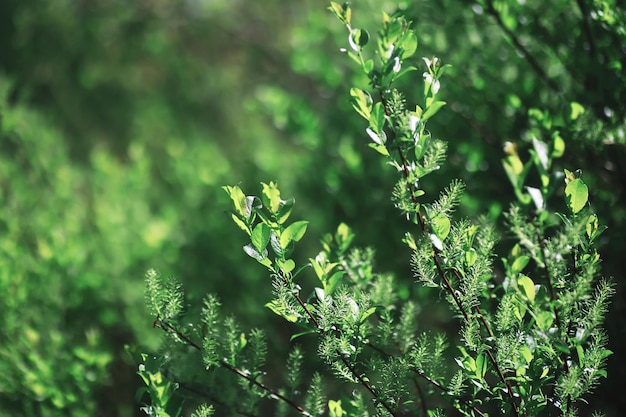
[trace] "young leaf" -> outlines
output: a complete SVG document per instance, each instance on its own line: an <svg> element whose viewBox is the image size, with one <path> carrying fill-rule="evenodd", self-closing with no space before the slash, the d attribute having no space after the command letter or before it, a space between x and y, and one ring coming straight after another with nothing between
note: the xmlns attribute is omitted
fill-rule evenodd
<svg viewBox="0 0 626 417"><path fill-rule="evenodd" d="M464 253L466 264L469 268L470 267L474 265L477 259L477 253L475 249L473 248L468 249L470 250L465 251L465 255Z"/></svg>
<svg viewBox="0 0 626 417"><path fill-rule="evenodd" d="M295 314L291 314L287 313L286 309L275 300L272 300L274 301L265 304L265 308L266 307L273 311L274 313L290 322L294 322L293 323L297 322L298 318Z"/></svg>
<svg viewBox="0 0 626 417"><path fill-rule="evenodd" d="M292 259L288 259L284 261L279 260L275 260L279 268L286 274L288 274L295 269L295 263Z"/></svg>
<svg viewBox="0 0 626 417"><path fill-rule="evenodd" d="M553 136L553 149L551 155L554 158L559 158L564 155L565 149L565 142L558 132L554 132L556 133Z"/></svg>
<svg viewBox="0 0 626 417"><path fill-rule="evenodd" d="M331 2L330 6L327 8L344 24L349 26L351 19L351 13L352 11L347 2L342 5L335 2Z"/></svg>
<svg viewBox="0 0 626 417"><path fill-rule="evenodd" d="M290 215L293 208L295 202L295 198L289 198L289 199L285 201L281 201L281 203L277 213L276 214L277 219L276 219L279 224L282 224L287 220Z"/></svg>
<svg viewBox="0 0 626 417"><path fill-rule="evenodd" d="M251 235L251 239L252 243L258 252L263 252L269 242L270 238L271 230L269 226L264 223L259 223L254 229Z"/></svg>
<svg viewBox="0 0 626 417"><path fill-rule="evenodd" d="M565 189L566 200L569 207L575 215L577 213L584 207L588 200L588 188L584 182L580 178L576 178L568 183Z"/></svg>
<svg viewBox="0 0 626 417"><path fill-rule="evenodd" d="M256 260L260 263L269 268L272 264L271 260L267 256L267 250L259 251L250 243L243 248L246 253L251 257Z"/></svg>
<svg viewBox="0 0 626 417"><path fill-rule="evenodd" d="M435 101L428 106L422 115L421 120L423 122L424 122L436 114L446 103L447 102L441 101Z"/></svg>
<svg viewBox="0 0 626 417"><path fill-rule="evenodd" d="M231 217L234 223L241 229L249 235L251 234L251 232L249 226L235 214L231 212Z"/></svg>
<svg viewBox="0 0 626 417"><path fill-rule="evenodd" d="M358 29L352 29L349 36L349 43L352 49L357 52L364 46L369 42L369 34L366 30Z"/></svg>
<svg viewBox="0 0 626 417"><path fill-rule="evenodd" d="M369 121L372 109L372 99L369 93L363 90L356 88L351 88L350 93L352 100L352 104L355 110L364 118Z"/></svg>
<svg viewBox="0 0 626 417"><path fill-rule="evenodd" d="M448 217L440 214L436 216L431 220L433 231L436 235L441 241L445 240L449 233L451 229L451 223Z"/></svg>
<svg viewBox="0 0 626 417"><path fill-rule="evenodd" d="M262 200L264 205L268 209L273 213L277 213L279 209L281 201L280 198L280 192L277 186L273 181L268 184L262 183L263 190L262 191Z"/></svg>
<svg viewBox="0 0 626 417"><path fill-rule="evenodd" d="M520 272L525 268L528 263L531 257L524 255L517 257L513 262L511 266L511 273L516 274Z"/></svg>
<svg viewBox="0 0 626 417"><path fill-rule="evenodd" d="M246 208L246 197L242 191L239 186L225 186L221 188L223 188L227 193L231 199L235 210L237 214L238 214L242 217L247 218L248 214Z"/></svg>
<svg viewBox="0 0 626 417"><path fill-rule="evenodd" d="M299 241L304 235L307 229L308 221L296 221L290 225L281 233L280 238L280 244L282 248L286 248L290 242L295 241Z"/></svg>
<svg viewBox="0 0 626 417"><path fill-rule="evenodd" d="M571 102L570 105L570 120L576 120L579 116L585 112L584 108L580 103L576 102Z"/></svg>
<svg viewBox="0 0 626 417"><path fill-rule="evenodd" d="M545 143L533 137L533 147L536 153L539 162L544 170L548 170L550 162L548 152L548 145Z"/></svg>
<svg viewBox="0 0 626 417"><path fill-rule="evenodd" d="M522 288L524 293L528 299L532 302L534 301L535 297L535 288L534 283L531 278L525 275L521 275L518 279L518 285Z"/></svg>
<svg viewBox="0 0 626 417"><path fill-rule="evenodd" d="M380 134L383 130L385 123L385 112L383 106L381 102L377 102L373 107L369 121L370 122L370 126L376 134Z"/></svg>
<svg viewBox="0 0 626 417"><path fill-rule="evenodd" d="M332 400L329 400L328 404L329 412L329 417L343 417L345 413L346 414L342 408L341 404L341 400L336 401Z"/></svg>

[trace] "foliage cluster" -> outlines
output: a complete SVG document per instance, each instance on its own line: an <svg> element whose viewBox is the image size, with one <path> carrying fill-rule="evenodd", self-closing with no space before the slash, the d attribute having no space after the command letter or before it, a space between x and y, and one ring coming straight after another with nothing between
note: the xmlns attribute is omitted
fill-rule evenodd
<svg viewBox="0 0 626 417"><path fill-rule="evenodd" d="M136 1L94 3L87 0L7 0L0 3L0 129L1 262L0 297L4 319L0 329L0 414L22 416L132 414L134 384L154 380L169 389L159 356L131 351L144 368L136 379L121 347L126 343L144 345L144 352L155 351L158 338L145 319L141 276L148 267L177 271L191 301L207 291L218 294L226 310L239 318L241 328L262 327L271 350L265 369L279 368L286 356L308 375L319 366L312 350L290 355L286 336L294 327L273 326L273 318L257 313L273 292L257 265L240 261L240 239L220 213L227 200L219 185L233 182L248 190L260 177L277 180L285 194L298 197L297 216L309 220L307 236L319 236L345 220L356 232L354 246L376 245L377 270L394 271L397 303L413 299L421 327L456 334L456 324L441 306L423 303L443 293L413 284L407 259L411 255L396 246L407 229L388 200L396 178L394 169L383 169L386 159L362 146L362 125L345 99L352 84L366 91L368 73L351 70L343 55L327 53L346 41L343 29L316 2L198 2ZM547 144L550 156L557 136L566 140L566 151L549 171L581 167L594 209L609 227L599 238L604 274L620 276L626 218L624 124L624 12L614 0L501 2L415 1L382 4L388 10L400 9L419 34L420 52L455 65L447 70L439 100L448 105L428 121L430 130L448 139L447 158L436 174L419 183L429 197L436 195L458 177L466 190L455 209L457 220L485 212L492 221L508 207L509 181L497 162L506 139L518 143L520 161L536 160L533 137ZM623 342L623 291L620 286L606 326L610 335L609 380L589 400L618 415L623 398L618 388L626 373ZM378 0L358 0L360 27L376 27L381 4ZM395 80L407 103L425 103L412 74ZM314 239L301 239L291 259L301 266L318 250ZM514 182L528 201L527 185L542 189L539 170L522 168L525 181ZM302 288L324 287L310 270L297 275ZM206 387L204 371L178 367L180 374L199 377L195 390ZM406 190L399 186L393 196L399 209L406 208ZM374 253L364 248L352 262L368 265ZM307 409L326 406L319 391L305 404ZM232 382L228 371L218 370L209 379ZM184 306L190 318L200 314L200 302ZM536 281L534 260L521 272ZM500 254L511 250L508 237L496 246ZM500 261L493 260L498 278L505 276ZM175 410L182 392L179 388L171 398ZM568 212L558 199L551 201L557 211ZM285 386L304 386L291 376ZM520 165L510 159L513 175ZM281 381L268 379L268 385L279 386ZM423 69L421 60L409 62Z"/></svg>
<svg viewBox="0 0 626 417"><path fill-rule="evenodd" d="M410 224L402 240L412 252L411 264L416 280L424 286L437 288L460 323L458 338L424 332L419 325L418 300L399 296L393 275L374 272L372 250L352 249L353 232L344 224L322 240L322 252L299 265L293 257L295 244L307 233L308 221L288 222L295 200L282 198L276 183L263 183L260 196L246 195L239 186L224 187L232 202L232 219L250 238L243 251L267 269L274 297L265 307L298 327L289 340L317 336L317 356L327 371L319 367L301 390L300 347L294 347L285 363L286 387L270 388L264 368L267 351L264 333L257 329L244 333L234 319L221 317L219 300L213 295L206 296L199 320L184 313L182 288L174 278L163 279L152 269L147 274L147 302L158 326L169 336L162 362L183 388L214 404L225 414L260 415L264 398L279 401L278 414L349 416L376 415L444 415L453 408L467 416L502 414L521 416L551 415L578 416L578 406L606 374L607 338L602 325L614 290L610 282L600 278L600 257L594 245L604 230L588 203L589 191L579 171L555 170L556 160L564 155L565 142L557 130L551 131L548 140L533 137L529 160L523 163L515 143L507 143L503 164L517 200L505 214L507 230L515 242L505 257L495 251L499 236L488 218L456 220L453 215L465 189L462 181L455 179L434 200L422 185L445 163L447 145L427 129L428 122L446 103L439 99L442 77L448 68L436 57L426 58L421 103L410 108L397 80L418 70L410 62L417 49L417 36L403 14L384 15L373 53L368 54L369 32L352 26L352 7L332 2L330 9L348 30L349 49L342 50L367 74L370 89L351 88L352 107L368 122L369 145L399 174L392 200ZM319 282L307 291L300 276L310 267ZM573 101L566 125L576 121L580 104ZM194 361L203 364L207 374L185 372ZM219 369L235 378L229 384L213 378ZM449 343L455 345L454 367L445 353ZM502 277L492 261L499 254L503 263ZM555 193L563 196L565 202L552 209ZM164 409L161 415L178 415L181 409ZM331 376L337 381L337 389L327 390ZM150 397L160 405L165 400Z"/></svg>

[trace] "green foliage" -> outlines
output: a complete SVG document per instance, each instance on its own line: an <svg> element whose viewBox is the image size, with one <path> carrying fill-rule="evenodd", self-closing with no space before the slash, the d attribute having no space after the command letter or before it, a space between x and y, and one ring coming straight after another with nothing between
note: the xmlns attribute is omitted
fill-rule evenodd
<svg viewBox="0 0 626 417"><path fill-rule="evenodd" d="M453 397L419 375L430 409L415 414L453 415L452 404L462 407L473 384L453 359L465 360L458 341L480 346L484 339L499 352L522 348L515 329L551 331L559 320L581 320L586 329L605 328L609 337L608 380L577 404L583 416L600 407L616 417L626 405L619 387L625 377L623 288L597 278L622 274L626 209L624 194L626 86L623 81L625 26L623 6L613 0L552 1L397 1L358 0L353 6L331 5L341 22L314 2L147 2L135 1L95 3L84 0L7 0L0 3L0 238L0 303L4 319L0 329L0 405L1 415L131 415L134 387L144 383L127 360L121 346L141 344L143 352L155 352L159 334L149 324L174 326L157 355L169 355L159 371L172 382L183 382L170 399L187 398L184 416L208 402L224 413L290 414L291 405L258 397L208 352L241 359L241 370L261 359L248 350L259 327L268 346L263 382L300 404L316 370L326 414L372 415L374 407L367 389L351 393L316 354L319 340L293 294L294 287L275 280L268 268L242 261L240 247L246 245L253 258L266 249L273 268L278 265L269 225L257 220L250 234L237 232L221 214L228 199L218 186L232 183L253 194L259 179L272 179L299 202L284 226L306 218L306 232L283 262L303 300L314 309L322 294L331 294L327 314L341 314L337 296L373 311L359 329L337 327L343 332L365 331L371 344L387 352L410 351L417 341L435 352L434 338L449 335L439 368L424 372L447 377L439 382ZM604 378L601 373L586 374L578 359L604 358L590 338L563 353L578 325L566 332L554 358L570 356L575 366L557 395L576 394ZM497 345L474 319L465 323L431 259L435 243L469 279L450 277L462 305L475 310L476 302L501 338ZM152 298L165 314L146 321L141 278L149 267L175 272L177 279L156 280L179 297ZM427 125L416 148L406 154L415 164L413 178L384 167L396 153L395 142L412 142L418 112ZM375 369L396 374L399 360L388 364L367 346L356 355L357 371ZM281 370L295 341L300 347L299 384L294 390ZM454 64L436 81L422 56ZM448 213L435 206L454 184L463 185ZM373 71L379 84L394 84L386 96L388 114L368 76ZM548 269L560 305L546 303ZM278 314L293 319L280 326L275 315L259 313L275 301ZM402 221L424 214L426 234ZM342 348L353 341L334 337L324 343ZM381 6L391 21L389 31L380 27ZM543 260L541 245L564 258ZM392 59L382 62L392 44L403 46ZM367 375L386 391L391 379ZM204 354L184 345L182 335L199 344ZM286 234L283 243L304 230L302 222ZM504 145L508 161L503 174L498 163ZM616 301L606 316L607 300L614 290ZM427 113L425 96L438 89ZM324 238L320 249L314 237L336 229ZM339 42L347 53L331 53ZM218 297L199 301L206 291ZM546 359L533 352L531 363ZM185 299L175 283L184 283ZM602 255L598 261L589 244ZM363 114L353 112L351 100Z"/></svg>
<svg viewBox="0 0 626 417"><path fill-rule="evenodd" d="M273 299L265 306L292 325L291 339L309 340L316 334L319 363L304 397L295 389L300 383L302 352L297 346L286 360L286 388L275 389L265 384L263 367L267 348L261 332L255 329L246 336L232 318L221 318L215 296L207 296L202 314L203 331L185 332L184 321L194 330L193 318L179 319L162 314L168 305L180 305L178 286L154 279L155 272L148 272L147 294L158 325L179 343L199 351L208 372L224 369L238 378L243 400L238 405L217 401L225 413L260 414L262 398L278 400L281 415L290 411L306 415L354 416L369 415L442 415L441 405L468 416L503 413L517 416L572 415L606 374L607 338L602 324L614 289L610 282L601 278L596 241L602 231L589 202L589 189L578 172L555 171L556 160L564 155L565 143L547 120L549 113L531 112L552 138L549 144L534 136L527 163L523 162L514 143L507 144L503 165L517 198L506 215L506 226L515 242L507 255L502 257L502 279L494 262L499 237L492 222L483 216L474 221L454 218L466 186L456 178L434 200L423 186L446 163L446 143L433 137L426 124L447 104L439 98L444 73L450 68L435 57L424 58L423 95L414 111L407 108L408 101L396 87L402 77L412 76L418 68L408 63L417 48L417 36L403 14L384 14L374 51L366 49L372 38L367 30L354 27L350 5L331 3L330 10L347 28L350 49L343 50L368 76L370 91L354 86L349 92L354 110L369 123L364 132L371 146L400 177L393 191L393 201L408 221L403 241L412 252L411 262L417 283L438 288L459 323L458 337L421 331L416 301L395 296L394 277L374 271L372 250L350 248L355 234L344 223L322 239L322 251L307 263L298 263L295 248L307 232L308 221L289 221L295 199L284 200L275 182L263 183L260 196L246 194L239 186L224 186L232 204L231 219L248 237L244 252L265 267L272 281ZM318 285L305 291L304 271L312 269ZM332 377L341 391L325 389ZM363 402L363 394L374 399L369 405ZM552 206L567 208L567 213L554 210ZM505 29L514 23L500 20Z"/></svg>

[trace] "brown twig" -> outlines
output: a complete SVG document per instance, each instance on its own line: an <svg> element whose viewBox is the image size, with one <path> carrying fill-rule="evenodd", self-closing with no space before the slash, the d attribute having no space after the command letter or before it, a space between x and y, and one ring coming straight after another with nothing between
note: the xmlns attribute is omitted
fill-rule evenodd
<svg viewBox="0 0 626 417"><path fill-rule="evenodd" d="M432 254L432 258L439 276L443 282L448 292L452 297L457 307L463 315L465 320L469 321L470 317L468 312L463 305L441 265L439 253L436 247L431 242ZM517 406L511 384L507 381L490 348L486 352L489 359L497 374L501 381L505 386L516 416L519 416L519 410ZM407 181L412 201L415 207L419 206L414 185L409 180L409 165L399 145L398 144L397 148L401 161L402 171ZM427 233L426 221L419 208L416 212L419 226L423 234ZM477 305L477 313L490 337L493 339L494 335L479 307ZM388 106L384 96L380 94L385 114L389 116ZM453 269L453 272L459 281L461 280L459 273Z"/></svg>
<svg viewBox="0 0 626 417"><path fill-rule="evenodd" d="M374 387L360 374L356 370L339 350L335 349L335 353L343 364L359 382L390 414L395 417L397 416L396 412L387 402L380 398ZM301 307L312 321L321 334L325 334L326 332L319 324L319 323L310 310L301 298L298 292L294 292L294 296ZM281 272L280 277L286 285L290 285L288 278Z"/></svg>
<svg viewBox="0 0 626 417"><path fill-rule="evenodd" d="M247 373L234 366L222 359L219 363L222 367L243 378L252 384L255 385L273 396L281 400L302 414L310 415L309 412L296 403L278 392L252 377ZM167 321L157 317L153 325L162 329L167 332L170 331L183 340L187 344L197 350L202 351L202 347L184 334L177 328Z"/></svg>

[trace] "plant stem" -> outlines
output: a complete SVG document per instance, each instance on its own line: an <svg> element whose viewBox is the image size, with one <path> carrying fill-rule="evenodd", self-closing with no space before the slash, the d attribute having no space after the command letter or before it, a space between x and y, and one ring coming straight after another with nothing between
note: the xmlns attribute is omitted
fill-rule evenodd
<svg viewBox="0 0 626 417"><path fill-rule="evenodd" d="M487 10L488 13L493 16L497 24L510 40L516 49L521 53L528 63L539 76L546 84L549 87L557 93L561 93L561 90L554 80L550 78L527 48L522 44L513 31L506 27L499 13L496 9L492 0L486 0Z"/></svg>
<svg viewBox="0 0 626 417"><path fill-rule="evenodd" d="M393 409L387 402L380 398L374 387L362 377L339 350L335 350L335 354L339 357L342 363L349 369L352 374L359 382L376 400L380 402L383 406L392 416L396 417L396 413ZM321 334L325 334L326 332L319 324L319 323L310 310L300 297L298 292L294 292L294 297L312 321ZM280 276L285 284L289 284L288 278L281 273Z"/></svg>
<svg viewBox="0 0 626 417"><path fill-rule="evenodd" d="M247 373L235 367L223 360L221 360L219 365L245 379L252 384L267 392L272 396L281 400L302 414L311 415L309 412L293 401L271 388L253 378ZM157 317L153 327L159 327L167 332L169 331L173 332L187 344L197 350L202 351L201 346L182 333L180 330L167 321Z"/></svg>

